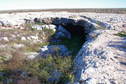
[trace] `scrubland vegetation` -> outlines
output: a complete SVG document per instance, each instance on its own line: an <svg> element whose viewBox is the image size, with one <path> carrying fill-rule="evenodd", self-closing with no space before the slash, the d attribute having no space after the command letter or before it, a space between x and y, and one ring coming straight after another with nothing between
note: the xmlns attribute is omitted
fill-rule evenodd
<svg viewBox="0 0 126 84"><path fill-rule="evenodd" d="M25 81L27 81L28 81L30 77L31 79L35 77L40 84L60 84L69 83L67 82L73 83L74 79L73 64L73 60L75 56L83 44L82 37L76 36L76 35L71 38L72 39L62 38L60 42L50 42L50 39L53 37L54 33L53 31L49 29L37 30L31 28L31 24L27 24L25 30L0 30L0 31L3 35L4 36L8 37L12 35L15 35L15 39L10 40L10 39L7 40L9 41L0 41L0 44L3 45L8 45L3 48L0 49L0 72L2 72L6 75L2 76L0 76L0 81L6 80L7 79L11 79L12 84L14 83L13 81L17 78L19 78ZM39 53L39 51L42 46L49 45L60 45L60 44L64 45L68 48L71 53L71 55L70 56L66 56L64 57L59 55L60 52L58 50L56 54L54 55L50 55L44 58L42 57L38 58L40 59L27 60L27 54L24 53L36 52ZM40 40L40 41L26 40L25 41L24 36L26 39L32 35L33 36L38 36L38 40ZM54 76L54 72L59 74L60 75L59 78L56 77L57 80L53 81L51 78ZM18 47L13 47L16 45L22 45ZM25 76L21 76L22 73L25 73ZM21 40L21 37L23 37L23 40ZM25 80L24 79L25 77Z"/></svg>
<svg viewBox="0 0 126 84"><path fill-rule="evenodd" d="M118 34L115 35L122 37L126 37L126 32L124 31L123 32L119 32Z"/></svg>
<svg viewBox="0 0 126 84"><path fill-rule="evenodd" d="M73 62L72 61L71 56L67 57L62 57L57 54L58 55L52 56L51 55L46 58L36 59L32 60L28 60L24 59L25 57L19 50L18 52L14 52L12 53L13 57L10 60L6 61L3 60L4 62L0 64L0 71L2 72L6 72L6 74L8 74L8 75L5 75L5 76L0 78L0 80L6 79L8 78L13 79L13 77L12 76L8 76L9 74L11 74L16 73L16 71L21 70L19 71L27 72L27 73L28 76L25 78L28 79L28 77L37 77L41 82L43 84L53 84L51 83L58 84L64 84L66 82L70 81L72 82L74 78L72 71ZM51 76L53 77L52 73L53 73L54 69L55 70L63 75L56 81L50 82L52 83L48 82L48 81ZM14 77L16 78L16 74ZM23 77L22 78L23 80Z"/></svg>

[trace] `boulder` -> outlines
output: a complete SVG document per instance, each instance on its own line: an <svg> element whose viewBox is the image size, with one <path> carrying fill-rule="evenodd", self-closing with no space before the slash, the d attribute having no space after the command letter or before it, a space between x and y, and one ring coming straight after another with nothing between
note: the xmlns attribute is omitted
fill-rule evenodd
<svg viewBox="0 0 126 84"><path fill-rule="evenodd" d="M56 26L51 24L49 25L33 25L32 28L37 30L50 29L54 31L55 33L56 29Z"/></svg>
<svg viewBox="0 0 126 84"><path fill-rule="evenodd" d="M56 26L56 25L51 24L49 25L42 25L42 28L44 29L47 28L45 29L50 29L54 31L55 32L57 27Z"/></svg>
<svg viewBox="0 0 126 84"><path fill-rule="evenodd" d="M45 57L49 55L56 55L57 53L61 56L69 56L70 54L70 53L67 48L63 45L50 45L46 46L43 46L40 50L40 56Z"/></svg>
<svg viewBox="0 0 126 84"><path fill-rule="evenodd" d="M57 31L56 35L55 33L55 38L59 39L60 38L66 38L71 39L71 33L64 28L63 26L59 25Z"/></svg>
<svg viewBox="0 0 126 84"><path fill-rule="evenodd" d="M4 25L3 21L0 21L0 26L4 26Z"/></svg>
<svg viewBox="0 0 126 84"><path fill-rule="evenodd" d="M38 53L36 52L32 52L24 54L27 56L27 60L32 60L38 57Z"/></svg>
<svg viewBox="0 0 126 84"><path fill-rule="evenodd" d="M42 30L42 26L40 25L34 25L33 24L32 29L41 30Z"/></svg>
<svg viewBox="0 0 126 84"><path fill-rule="evenodd" d="M111 29L112 27L110 24L101 22L100 26L105 27L103 28Z"/></svg>
<svg viewBox="0 0 126 84"><path fill-rule="evenodd" d="M8 37L1 37L1 39L5 41L9 41Z"/></svg>
<svg viewBox="0 0 126 84"><path fill-rule="evenodd" d="M26 41L26 37L21 37L22 42L23 41Z"/></svg>
<svg viewBox="0 0 126 84"><path fill-rule="evenodd" d="M3 22L4 26L10 27L11 25L12 27L12 23L8 21L5 21Z"/></svg>

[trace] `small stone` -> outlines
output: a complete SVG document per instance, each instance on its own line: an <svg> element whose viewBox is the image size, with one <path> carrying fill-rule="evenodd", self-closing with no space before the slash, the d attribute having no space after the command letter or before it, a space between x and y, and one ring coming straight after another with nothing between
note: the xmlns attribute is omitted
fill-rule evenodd
<svg viewBox="0 0 126 84"><path fill-rule="evenodd" d="M59 26L57 30L57 32L55 36L56 38L60 38L64 37L70 39L71 39L71 33L65 29L65 28L60 25Z"/></svg>
<svg viewBox="0 0 126 84"><path fill-rule="evenodd" d="M8 37L3 37L4 42L5 41L9 41Z"/></svg>
<svg viewBox="0 0 126 84"><path fill-rule="evenodd" d="M24 47L24 44L14 44L13 48L14 47L15 48L19 48Z"/></svg>
<svg viewBox="0 0 126 84"><path fill-rule="evenodd" d="M42 30L42 26L40 25L34 25L33 24L32 29L41 30Z"/></svg>
<svg viewBox="0 0 126 84"><path fill-rule="evenodd" d="M34 52L29 52L31 53L26 53L27 58L28 60L32 60L38 57L38 53Z"/></svg>
<svg viewBox="0 0 126 84"><path fill-rule="evenodd" d="M38 36L31 36L30 35L31 39L38 40Z"/></svg>
<svg viewBox="0 0 126 84"><path fill-rule="evenodd" d="M21 40L24 41L27 39L25 37L21 37Z"/></svg>

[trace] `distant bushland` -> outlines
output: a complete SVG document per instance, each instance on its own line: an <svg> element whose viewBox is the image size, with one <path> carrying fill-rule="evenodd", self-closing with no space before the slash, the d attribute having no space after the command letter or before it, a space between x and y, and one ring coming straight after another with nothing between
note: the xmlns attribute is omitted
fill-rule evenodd
<svg viewBox="0 0 126 84"><path fill-rule="evenodd" d="M59 8L55 9L28 9L14 10L4 10L0 11L0 13L16 13L29 12L51 12L49 11L54 12L63 12L61 11L71 12L78 13L83 12L87 12L100 13L111 13L122 14L126 14L126 8L71 8L73 9L66 8L62 9Z"/></svg>

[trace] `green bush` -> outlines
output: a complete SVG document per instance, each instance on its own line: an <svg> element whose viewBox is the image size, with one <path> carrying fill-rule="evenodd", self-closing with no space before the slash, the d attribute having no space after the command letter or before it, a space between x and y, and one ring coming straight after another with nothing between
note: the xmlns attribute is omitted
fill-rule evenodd
<svg viewBox="0 0 126 84"><path fill-rule="evenodd" d="M55 83L59 84L57 83L63 84L68 81L73 81L73 77L74 79L72 72L71 74L72 70L72 68L73 62L72 64L71 56L67 57L55 56L49 56L46 58L39 59L32 61L34 60L27 62L29 63L25 63L28 64L28 65L24 67L24 70L33 74L33 76L37 76L41 81L43 83L47 84L49 83L48 80L51 76L51 75L54 70L58 70L62 74L60 79L59 81L55 81Z"/></svg>
<svg viewBox="0 0 126 84"><path fill-rule="evenodd" d="M114 34L121 37L126 37L126 32L119 32L118 34Z"/></svg>
<svg viewBox="0 0 126 84"><path fill-rule="evenodd" d="M35 24L40 25L44 25L44 23L40 22L35 22Z"/></svg>

